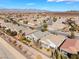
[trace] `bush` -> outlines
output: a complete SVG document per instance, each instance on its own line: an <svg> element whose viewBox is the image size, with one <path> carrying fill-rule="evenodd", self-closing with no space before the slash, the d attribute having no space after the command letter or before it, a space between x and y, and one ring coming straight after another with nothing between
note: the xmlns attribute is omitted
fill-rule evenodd
<svg viewBox="0 0 79 59"><path fill-rule="evenodd" d="M25 21L22 23L27 24L28 24L28 21Z"/></svg>
<svg viewBox="0 0 79 59"><path fill-rule="evenodd" d="M70 59L78 59L78 58L77 54L72 54Z"/></svg>
<svg viewBox="0 0 79 59"><path fill-rule="evenodd" d="M53 21L56 22L57 20L57 18L55 17L53 17Z"/></svg>
<svg viewBox="0 0 79 59"><path fill-rule="evenodd" d="M47 31L47 28L44 28L40 30L43 32Z"/></svg>
<svg viewBox="0 0 79 59"><path fill-rule="evenodd" d="M17 32L16 31L12 31L11 34L11 36L16 36L17 34Z"/></svg>

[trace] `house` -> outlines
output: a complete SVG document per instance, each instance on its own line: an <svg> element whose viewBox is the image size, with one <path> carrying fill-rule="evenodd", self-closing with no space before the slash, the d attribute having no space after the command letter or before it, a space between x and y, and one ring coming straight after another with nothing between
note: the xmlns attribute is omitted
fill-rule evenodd
<svg viewBox="0 0 79 59"><path fill-rule="evenodd" d="M77 54L79 51L79 39L66 39L66 41L60 46L60 50L65 53L73 54Z"/></svg>
<svg viewBox="0 0 79 59"><path fill-rule="evenodd" d="M17 24L10 23L6 23L2 20L0 21L1 25L1 26L5 26L7 28L12 30L10 31L16 31L18 34L21 29L22 31L22 33L29 34L37 30L33 30L27 27L22 26L18 26Z"/></svg>
<svg viewBox="0 0 79 59"><path fill-rule="evenodd" d="M27 29L24 33L23 33L18 33L15 37L16 39L20 39L22 36L22 34L24 34L26 36L36 31L36 30Z"/></svg>
<svg viewBox="0 0 79 59"><path fill-rule="evenodd" d="M33 33L34 32L36 32L36 30L32 29L34 30L30 29L26 29L25 32L25 36Z"/></svg>
<svg viewBox="0 0 79 59"><path fill-rule="evenodd" d="M46 31L47 32L38 31L36 31L28 35L26 35L26 38L28 38L32 40L36 41L41 38L45 36L50 34L50 33Z"/></svg>
<svg viewBox="0 0 79 59"><path fill-rule="evenodd" d="M52 25L48 25L48 30L59 30L64 28L65 26L66 28L66 25L57 23L53 23Z"/></svg>
<svg viewBox="0 0 79 59"><path fill-rule="evenodd" d="M45 48L51 48L49 47L53 48L57 48L65 41L66 37L61 35L57 35L52 34L45 36L42 38L41 38L40 42L41 44L40 45Z"/></svg>
<svg viewBox="0 0 79 59"><path fill-rule="evenodd" d="M53 24L48 26L48 30L58 30L62 29L68 25L66 25L61 22L64 22L66 20L63 18L60 19L56 19L58 20L55 22L53 22Z"/></svg>

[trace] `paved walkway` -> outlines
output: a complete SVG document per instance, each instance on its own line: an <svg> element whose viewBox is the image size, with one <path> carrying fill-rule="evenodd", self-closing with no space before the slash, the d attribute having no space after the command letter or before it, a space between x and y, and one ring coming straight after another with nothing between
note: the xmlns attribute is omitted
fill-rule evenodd
<svg viewBox="0 0 79 59"><path fill-rule="evenodd" d="M3 39L0 37L0 59L26 59L26 57L25 57L16 50L11 46Z"/></svg>

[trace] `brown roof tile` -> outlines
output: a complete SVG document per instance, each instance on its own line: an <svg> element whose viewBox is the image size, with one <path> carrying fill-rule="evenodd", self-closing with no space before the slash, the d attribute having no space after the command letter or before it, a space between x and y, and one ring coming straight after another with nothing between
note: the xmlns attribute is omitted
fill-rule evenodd
<svg viewBox="0 0 79 59"><path fill-rule="evenodd" d="M79 50L79 40L77 39L68 39L62 44L64 45L61 45L60 49L61 49L70 53L77 53Z"/></svg>

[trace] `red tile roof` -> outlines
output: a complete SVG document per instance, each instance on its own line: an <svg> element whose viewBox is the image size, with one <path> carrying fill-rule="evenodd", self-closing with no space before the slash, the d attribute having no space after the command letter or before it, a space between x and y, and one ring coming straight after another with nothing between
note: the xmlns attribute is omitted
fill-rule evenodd
<svg viewBox="0 0 79 59"><path fill-rule="evenodd" d="M71 53L75 53L79 52L79 39L68 39L61 45L60 49L61 49L67 52Z"/></svg>

